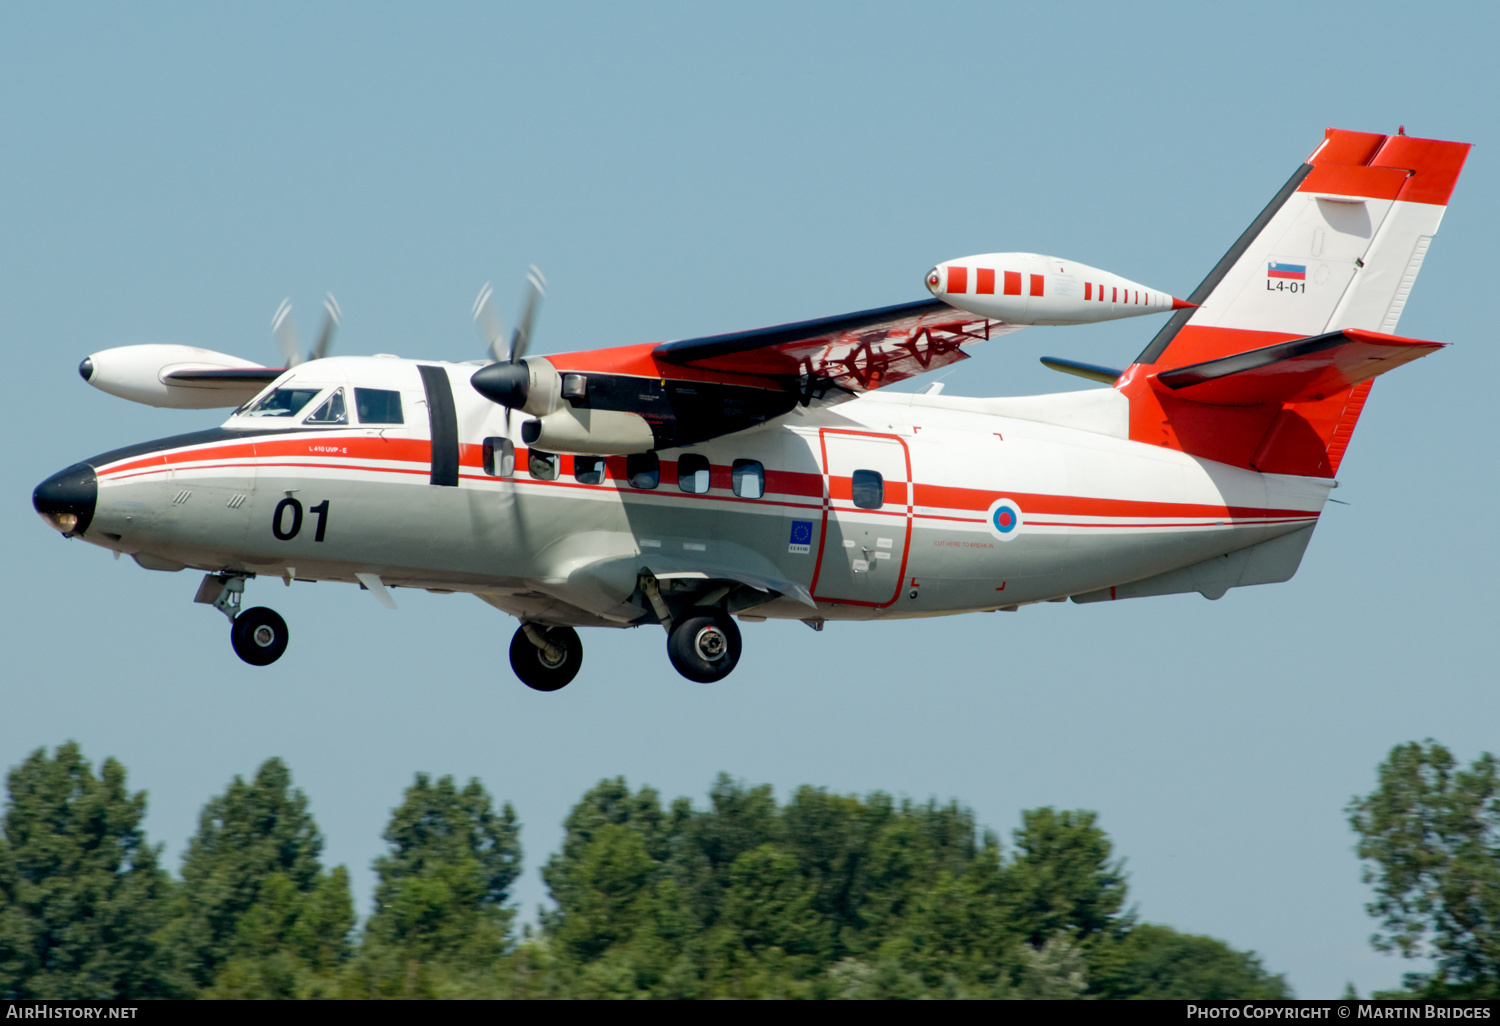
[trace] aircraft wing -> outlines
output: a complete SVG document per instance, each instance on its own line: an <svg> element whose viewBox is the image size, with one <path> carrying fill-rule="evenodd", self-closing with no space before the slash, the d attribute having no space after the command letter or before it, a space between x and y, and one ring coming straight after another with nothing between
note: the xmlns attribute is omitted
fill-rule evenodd
<svg viewBox="0 0 1500 1026"><path fill-rule="evenodd" d="M970 314L933 299L747 331L661 343L650 353L657 362L724 374L800 379L807 397L834 400L879 388L968 358L962 347L1024 327Z"/></svg>
<svg viewBox="0 0 1500 1026"><path fill-rule="evenodd" d="M470 380L475 390L495 403L536 416L522 438L546 452L616 455L683 446L754 427L787 414L798 405L828 405L966 359L965 346L1019 329L1017 325L961 311L937 300L927 300L723 335L564 353L511 364L498 362L478 370Z"/></svg>

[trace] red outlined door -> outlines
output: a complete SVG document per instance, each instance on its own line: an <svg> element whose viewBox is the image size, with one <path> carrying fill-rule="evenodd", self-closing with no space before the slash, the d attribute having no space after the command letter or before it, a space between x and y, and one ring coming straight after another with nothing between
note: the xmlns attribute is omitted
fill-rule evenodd
<svg viewBox="0 0 1500 1026"><path fill-rule="evenodd" d="M905 572L912 527L910 452L899 436L843 429L821 429L820 436L824 486L823 527L812 588L814 599L856 605L887 607L899 596Z"/></svg>

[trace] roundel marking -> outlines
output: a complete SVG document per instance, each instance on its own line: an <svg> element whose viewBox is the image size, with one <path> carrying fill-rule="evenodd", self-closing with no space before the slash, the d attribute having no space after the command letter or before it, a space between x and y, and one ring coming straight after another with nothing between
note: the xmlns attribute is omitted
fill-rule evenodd
<svg viewBox="0 0 1500 1026"><path fill-rule="evenodd" d="M1009 541L1017 536L1024 521L1024 516L1018 503L1008 498L1000 498L991 503L987 511L987 525L993 535L1003 541Z"/></svg>

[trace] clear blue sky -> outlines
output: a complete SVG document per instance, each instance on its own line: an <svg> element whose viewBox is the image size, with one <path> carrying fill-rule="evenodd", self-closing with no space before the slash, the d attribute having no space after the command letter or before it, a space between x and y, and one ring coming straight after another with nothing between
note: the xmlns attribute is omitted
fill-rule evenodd
<svg viewBox="0 0 1500 1026"><path fill-rule="evenodd" d="M1494 10L1482 4L924 4L6 4L0 11L0 324L6 358L0 612L0 766L74 737L95 762L114 754L151 798L148 828L174 868L204 800L272 754L287 759L327 838L327 860L350 865L365 908L381 829L415 770L476 777L522 816L528 869L516 896L529 910L546 897L537 874L571 802L604 775L700 798L720 769L751 782L962 800L1007 838L1023 807L1093 808L1125 857L1140 916L1256 950L1305 997L1394 985L1407 965L1369 950L1367 898L1343 809L1394 744L1433 736L1465 760L1500 748L1500 696L1492 646L1497 603L1493 302L1496 224ZM32 486L66 464L118 445L218 423L219 413L148 410L85 387L74 368L89 351L147 341L191 343L272 362L271 312L290 294L310 336L322 292L333 290L347 315L338 351L465 359L482 355L468 308L485 279L512 305L527 263L539 263L553 286L538 327L541 353L726 331L922 298L921 274L935 261L995 249L1054 252L1185 296L1330 126L1418 134L1477 143L1399 329L1456 345L1378 383L1341 472L1342 484L1294 581L1206 601L1194 595L880 626L748 624L741 668L721 685L691 685L669 669L660 631L591 632L582 676L559 695L532 694L512 677L504 654L514 623L467 596L403 595L396 614L349 586L251 582L249 600L276 607L292 624L289 656L261 671L236 660L219 614L191 603L197 575L153 573L47 531L29 507ZM1120 365L1141 349L1154 321L1029 330L990 344L944 377L951 394L1027 394L1074 386L1036 363L1042 354Z"/></svg>

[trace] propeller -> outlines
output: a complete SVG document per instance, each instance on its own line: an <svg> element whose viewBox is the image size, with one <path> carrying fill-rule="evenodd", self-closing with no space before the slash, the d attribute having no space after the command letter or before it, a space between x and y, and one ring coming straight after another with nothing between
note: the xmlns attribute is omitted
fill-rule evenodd
<svg viewBox="0 0 1500 1026"><path fill-rule="evenodd" d="M530 372L522 360L529 344L536 313L546 289L546 281L539 269L533 264L527 273L520 315L511 336L508 352L502 357L501 347L504 333L494 306L492 286L488 283L483 286L473 306L473 319L487 345L493 362L475 373L471 379L472 386L486 398L504 407L504 430L507 441L511 436L511 417L514 409L524 406L528 395ZM499 490L499 500L503 506L513 506L515 497L511 479L502 479ZM519 537L524 538L527 528L519 517L515 526Z"/></svg>
<svg viewBox="0 0 1500 1026"><path fill-rule="evenodd" d="M471 381L478 392L506 409L505 422L508 436L511 410L524 406L529 389L529 372L522 360L529 344L537 311L546 289L546 280L534 264L527 273L520 315L511 334L508 351L502 358L501 349L504 334L494 307L492 286L487 282L479 293L473 308L473 318L488 346L493 363L476 372Z"/></svg>
<svg viewBox="0 0 1500 1026"><path fill-rule="evenodd" d="M331 293L324 300L325 317L317 341L307 357L302 357L300 344L291 317L291 304L289 298L283 300L273 317L272 329L280 342L287 369L307 360L317 360L327 356L335 331L341 320L341 309Z"/></svg>

